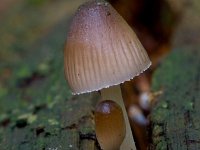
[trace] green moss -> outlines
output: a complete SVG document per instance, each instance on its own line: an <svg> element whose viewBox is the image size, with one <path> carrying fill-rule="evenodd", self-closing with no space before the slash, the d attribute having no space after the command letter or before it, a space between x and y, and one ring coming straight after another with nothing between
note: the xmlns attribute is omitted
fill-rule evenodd
<svg viewBox="0 0 200 150"><path fill-rule="evenodd" d="M156 147L156 150L167 150L167 143L164 141L162 141L158 143Z"/></svg>
<svg viewBox="0 0 200 150"><path fill-rule="evenodd" d="M64 119L66 122L77 123L76 118L72 118L68 113L65 117L61 116L66 109L73 109L70 107L76 107L80 110L80 105L70 105L66 103L72 98L71 92L64 77L63 64L63 49L66 36L67 28L70 16L68 14L62 16L62 14L65 10L58 11L60 16L59 23L55 18L57 12L52 12L52 8L62 4L64 7L61 9L66 9L66 13L68 13L68 8L69 2L64 0L58 1L54 1L23 0L19 3L17 3L1 18L0 37L0 43L1 47L0 56L1 61L0 68L0 150L14 149L17 150L37 149L60 148L61 145L64 150L67 142L66 133L62 134L63 128L60 126ZM49 14L54 14L55 16L49 17ZM76 132L76 137L79 138L77 130ZM84 109L81 113L85 116ZM91 102L87 104L91 106Z"/></svg>
<svg viewBox="0 0 200 150"><path fill-rule="evenodd" d="M52 125L58 125L59 123L57 120L53 119L48 119L49 124Z"/></svg>
<svg viewBox="0 0 200 150"><path fill-rule="evenodd" d="M152 133L152 135L156 137L157 136L161 135L163 132L163 128L161 126L157 125L156 124L153 128Z"/></svg>
<svg viewBox="0 0 200 150"><path fill-rule="evenodd" d="M30 5L36 6L40 6L49 0L27 0L27 3Z"/></svg>
<svg viewBox="0 0 200 150"><path fill-rule="evenodd" d="M193 111L194 109L194 102L190 101L186 101L184 105L184 109L186 110Z"/></svg>
<svg viewBox="0 0 200 150"><path fill-rule="evenodd" d="M156 107L152 113L152 117L151 115L153 121L154 119L154 122L159 123L160 123L167 119L168 116L169 118L169 114L170 115L168 110L167 109L159 108Z"/></svg>
<svg viewBox="0 0 200 150"><path fill-rule="evenodd" d="M197 49L187 47L187 49L177 50L172 52L165 60L158 70L155 71L152 88L156 91L162 89L163 93L159 98L157 103L153 109L151 114L152 130L152 140L154 145L156 145L156 149L167 149L167 145L173 148L179 149L183 150L187 148L185 144L185 137L188 137L188 140L196 137L196 135L200 135L200 132L192 129L200 125L200 119L197 119L200 113L199 108L199 102L200 96L199 92L200 78L199 72L200 66L200 51Z"/></svg>

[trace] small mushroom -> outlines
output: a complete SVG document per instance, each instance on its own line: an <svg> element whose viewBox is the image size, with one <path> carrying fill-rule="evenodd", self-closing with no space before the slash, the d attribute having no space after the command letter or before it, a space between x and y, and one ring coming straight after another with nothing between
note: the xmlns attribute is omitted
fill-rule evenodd
<svg viewBox="0 0 200 150"><path fill-rule="evenodd" d="M120 84L133 78L133 77L138 75L149 67L151 63L145 50L139 41L136 35L129 25L125 21L109 3L102 0L88 2L80 6L73 19L68 35L64 53L64 61L65 75L73 94L78 94L101 90L102 99L113 99L122 109L126 125L126 134L125 139L120 148L124 150L136 149L126 110L123 101L121 93Z"/></svg>
<svg viewBox="0 0 200 150"><path fill-rule="evenodd" d="M120 106L116 103L114 101L108 100L103 100L105 101L101 101L96 107L95 112L95 127L96 135L102 149L105 150L119 150L120 146L124 139L126 133L125 128L125 123L122 110Z"/></svg>

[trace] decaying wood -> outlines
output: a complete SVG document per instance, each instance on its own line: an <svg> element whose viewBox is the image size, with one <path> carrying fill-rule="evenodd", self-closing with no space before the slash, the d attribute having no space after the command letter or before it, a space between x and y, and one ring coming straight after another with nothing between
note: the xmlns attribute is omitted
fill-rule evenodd
<svg viewBox="0 0 200 150"><path fill-rule="evenodd" d="M200 149L200 117L199 119L200 111L200 52L198 48L188 48L184 50L178 50L174 52L167 58L163 64L157 71L154 77L154 81L153 90L162 90L163 92L162 96L159 97L157 101L158 101L153 110L151 116L152 143L152 149L174 149L179 150L196 149Z"/></svg>
<svg viewBox="0 0 200 150"><path fill-rule="evenodd" d="M163 95L158 98L150 116L151 124L150 130L151 134L151 149L155 149L160 150L160 149L181 150L195 150L200 149L200 120L199 118L200 112L200 52L199 48L200 36L200 32L199 28L200 22L198 18L195 14L199 13L200 4L197 0L193 0L186 4L185 9L181 23L175 35L174 40L174 51L164 60L162 65L159 68L154 75L153 80L153 87L152 87L154 91L161 90L163 91Z"/></svg>

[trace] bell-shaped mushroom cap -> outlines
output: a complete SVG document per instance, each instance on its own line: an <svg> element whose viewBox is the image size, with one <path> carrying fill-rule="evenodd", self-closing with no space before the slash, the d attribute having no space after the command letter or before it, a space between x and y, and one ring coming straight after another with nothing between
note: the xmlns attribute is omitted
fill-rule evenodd
<svg viewBox="0 0 200 150"><path fill-rule="evenodd" d="M149 67L151 63L147 54L145 50L139 41L136 35L129 25L125 21L109 3L101 0L102 1L96 1L88 2L81 6L79 8L74 17L69 31L64 53L64 61L65 75L73 94L77 94L100 90L100 89L119 84L131 79L138 75Z"/></svg>

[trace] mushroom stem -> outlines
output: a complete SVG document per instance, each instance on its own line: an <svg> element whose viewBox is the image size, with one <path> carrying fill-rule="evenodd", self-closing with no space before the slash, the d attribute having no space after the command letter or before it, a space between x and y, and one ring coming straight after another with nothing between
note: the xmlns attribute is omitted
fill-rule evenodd
<svg viewBox="0 0 200 150"><path fill-rule="evenodd" d="M129 121L126 110L123 100L122 96L121 91L120 85L115 85L117 86L114 86L107 88L102 89L101 92L102 99L110 99L114 100L117 104L119 104L123 112L124 120L125 118L126 130L126 135L122 144L121 145L120 150L136 150L136 148L132 133Z"/></svg>

